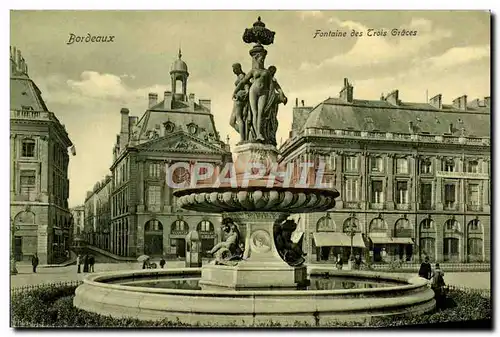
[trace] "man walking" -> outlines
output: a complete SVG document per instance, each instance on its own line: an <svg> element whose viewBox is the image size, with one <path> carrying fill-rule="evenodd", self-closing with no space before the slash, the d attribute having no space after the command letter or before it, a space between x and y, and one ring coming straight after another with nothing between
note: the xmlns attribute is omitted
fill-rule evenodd
<svg viewBox="0 0 500 337"><path fill-rule="evenodd" d="M77 273L81 273L81 255L79 254L76 259L77 271Z"/></svg>
<svg viewBox="0 0 500 337"><path fill-rule="evenodd" d="M445 294L444 293L445 282L444 279L444 273L440 268L440 267L439 263L436 263L434 271L432 273L431 287L435 294L436 306L438 309L443 307Z"/></svg>
<svg viewBox="0 0 500 337"><path fill-rule="evenodd" d="M39 259L38 258L37 253L35 253L32 258L32 261L33 273L36 273L36 270L39 263Z"/></svg>
<svg viewBox="0 0 500 337"><path fill-rule="evenodd" d="M94 269L95 259L93 255L90 255L89 260L89 272L94 272Z"/></svg>
<svg viewBox="0 0 500 337"><path fill-rule="evenodd" d="M163 256L162 257L159 263L161 268L163 269L166 263L166 262Z"/></svg>
<svg viewBox="0 0 500 337"><path fill-rule="evenodd" d="M432 271L431 265L430 265L428 256L426 256L420 267L418 274L419 276L428 280L430 280L431 279Z"/></svg>

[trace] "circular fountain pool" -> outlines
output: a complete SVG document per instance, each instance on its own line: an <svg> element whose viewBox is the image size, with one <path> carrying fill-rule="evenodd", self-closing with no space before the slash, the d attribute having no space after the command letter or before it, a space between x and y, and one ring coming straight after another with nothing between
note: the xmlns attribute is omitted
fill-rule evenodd
<svg viewBox="0 0 500 337"><path fill-rule="evenodd" d="M118 318L131 317L146 320L157 320L166 319L194 324L209 325L255 326L272 322L278 322L283 325L295 325L298 321L314 326L326 325L332 321L369 321L373 316L408 314L420 314L433 309L435 305L432 291L428 286L426 280L418 277L407 278L379 273L359 271L338 271L328 267L308 267L311 283L307 289L286 290L270 289L260 289L232 290L228 289L204 290L197 284L201 274L201 268L186 268L180 269L128 271L96 274L88 276L82 285L77 288L74 303L76 307L89 311Z"/></svg>

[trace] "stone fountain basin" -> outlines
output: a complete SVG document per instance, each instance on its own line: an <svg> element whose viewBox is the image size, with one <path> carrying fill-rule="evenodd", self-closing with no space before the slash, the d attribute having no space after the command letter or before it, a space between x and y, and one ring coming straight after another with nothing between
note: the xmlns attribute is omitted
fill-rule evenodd
<svg viewBox="0 0 500 337"><path fill-rule="evenodd" d="M233 188L229 186L223 186L219 187L202 187L188 188L175 191L174 194L178 199L178 205L184 209L193 211L213 213L250 211L270 212L302 213L307 212L319 212L331 209L335 206L335 198L339 197L339 192L334 189L305 188L291 187L277 187L255 186L241 187Z"/></svg>
<svg viewBox="0 0 500 337"><path fill-rule="evenodd" d="M333 321L355 321L368 323L372 317L381 316L420 314L431 310L435 307L434 294L425 278L397 276L376 272L352 271L339 271L329 267L308 267L310 275L329 273L332 276L360 278L398 282L402 285L375 288L322 290L197 290L152 288L122 285L115 282L167 277L200 277L202 268L191 268L110 272L89 275L76 290L74 305L80 309L117 318L131 317L143 320L158 320L167 319L195 325L222 326L256 326L268 324L272 322L287 326L297 325L298 322L312 326L321 326Z"/></svg>

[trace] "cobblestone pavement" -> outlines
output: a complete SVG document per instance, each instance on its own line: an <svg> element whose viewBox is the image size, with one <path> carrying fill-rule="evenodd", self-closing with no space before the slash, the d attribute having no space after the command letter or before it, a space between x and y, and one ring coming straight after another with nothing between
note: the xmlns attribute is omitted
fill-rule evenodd
<svg viewBox="0 0 500 337"><path fill-rule="evenodd" d="M11 276L11 287L17 287L25 285L29 285L45 283L69 281L82 280L87 274L82 273L78 274L75 265L64 267L39 268L36 274L33 273L31 265L23 264L17 264L18 274ZM463 272L451 273L449 272L445 274L445 280L446 284L480 289L490 289L490 272ZM117 263L95 264L95 272L100 272L118 270L128 270L141 269L143 264L136 262L134 263ZM167 261L167 268L181 268L185 266L183 261Z"/></svg>

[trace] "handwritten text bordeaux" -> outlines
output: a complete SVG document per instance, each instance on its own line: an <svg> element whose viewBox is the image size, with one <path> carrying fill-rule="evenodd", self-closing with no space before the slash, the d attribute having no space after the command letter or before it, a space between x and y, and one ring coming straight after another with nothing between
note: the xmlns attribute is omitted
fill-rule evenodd
<svg viewBox="0 0 500 337"><path fill-rule="evenodd" d="M69 39L67 43L69 45L75 43L101 43L114 42L114 40L115 36L111 35L105 36L94 36L89 33L83 36L76 36L75 34L71 33L70 34Z"/></svg>
<svg viewBox="0 0 500 337"><path fill-rule="evenodd" d="M325 31L318 29L314 32L313 38L326 38L331 37L333 38L338 37L342 38L349 37L361 37L365 36L372 37L400 36L402 37L407 36L417 36L419 32L415 30L401 29L395 28L389 31L384 29L368 29L364 31L351 30L350 32L342 30L334 30Z"/></svg>

